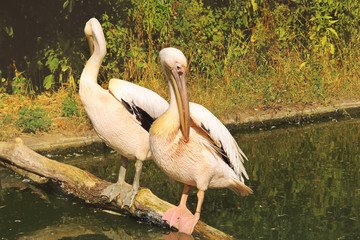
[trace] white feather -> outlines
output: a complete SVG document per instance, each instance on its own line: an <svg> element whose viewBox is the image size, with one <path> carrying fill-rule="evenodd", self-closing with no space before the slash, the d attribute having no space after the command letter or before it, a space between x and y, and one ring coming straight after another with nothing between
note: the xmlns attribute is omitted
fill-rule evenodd
<svg viewBox="0 0 360 240"><path fill-rule="evenodd" d="M208 134L213 140L217 147L221 148L222 146L230 162L233 167L235 173L239 176L242 181L244 181L242 175L248 180L248 175L243 165L244 159L248 159L238 145L236 141L228 130L217 117L204 107L196 103L190 102L189 104L190 110L190 114L191 118L199 127L203 126L206 130Z"/></svg>
<svg viewBox="0 0 360 240"><path fill-rule="evenodd" d="M127 103L137 105L135 106L139 107L149 114L152 118L156 119L167 110L169 106L168 102L156 93L148 89L126 81L118 79L111 79L109 83L109 90L114 96L117 100L121 102L121 99L125 100Z"/></svg>

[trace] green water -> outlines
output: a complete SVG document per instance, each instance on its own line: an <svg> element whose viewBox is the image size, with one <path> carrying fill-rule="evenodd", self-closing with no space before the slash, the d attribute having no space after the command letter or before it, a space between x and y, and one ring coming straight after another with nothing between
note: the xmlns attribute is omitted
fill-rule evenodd
<svg viewBox="0 0 360 240"><path fill-rule="evenodd" d="M301 125L277 129L232 132L250 161L245 164L251 179L246 183L253 188L254 194L249 197L240 197L226 189L210 190L206 191L201 220L239 239L360 239L360 118L324 123ZM7 170L0 168L0 239L40 239L46 235L46 239L162 239L162 234L167 234L168 230L141 223L128 216L118 216L105 213L91 206L62 197L50 189L42 189L30 184ZM48 157L80 167L110 181L116 181L119 164L119 155L107 148L79 149L71 154L55 155L48 154ZM182 185L167 178L151 161L145 163L141 185L149 188L158 196L175 204L179 201ZM196 189L189 199L189 208L194 210L196 203ZM127 178L131 179L134 171L132 163L129 165Z"/></svg>

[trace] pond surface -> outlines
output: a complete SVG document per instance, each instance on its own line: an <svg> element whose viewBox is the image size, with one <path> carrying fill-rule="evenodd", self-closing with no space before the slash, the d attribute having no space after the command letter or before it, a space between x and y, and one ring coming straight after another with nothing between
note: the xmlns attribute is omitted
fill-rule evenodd
<svg viewBox="0 0 360 240"><path fill-rule="evenodd" d="M324 123L300 125L278 129L233 132L239 144L250 160L245 165L250 177L247 183L254 191L254 195L247 197L241 197L226 189L207 190L200 220L231 235L236 239L360 239L360 118ZM141 223L128 216L108 214L85 204L64 198L49 189L40 189L5 169L0 169L0 239L7 239L48 239L163 239L162 235L167 234L168 230ZM112 182L116 181L119 165L119 155L111 149L105 147L93 149L80 149L70 154L56 155L48 154L48 157L80 167ZM174 204L178 203L182 190L182 185L167 178L151 161L145 163L140 185L149 188L158 196ZM196 189L189 198L189 207L193 212L196 205ZM127 179L132 179L134 171L133 164L129 164Z"/></svg>

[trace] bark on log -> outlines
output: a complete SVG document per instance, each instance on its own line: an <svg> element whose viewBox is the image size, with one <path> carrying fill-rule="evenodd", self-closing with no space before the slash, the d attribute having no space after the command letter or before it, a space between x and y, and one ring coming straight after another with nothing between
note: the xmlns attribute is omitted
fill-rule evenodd
<svg viewBox="0 0 360 240"><path fill-rule="evenodd" d="M111 209L109 210L124 212L137 218L144 222L153 224L163 227L170 227L161 218L164 212L168 209L175 206L163 200L155 196L148 188L140 188L135 198L134 203L130 209L121 207L121 202L117 199L110 203L106 197L100 195L103 189L112 184L99 178L88 172L73 166L55 161L47 158L35 152L26 146L19 137L12 142L0 142L0 164L7 167L37 183L43 184L50 181L58 186L63 194L72 196L82 200L87 203L96 205L104 209ZM194 229L194 236L199 236L208 239L233 239L232 237L200 221Z"/></svg>

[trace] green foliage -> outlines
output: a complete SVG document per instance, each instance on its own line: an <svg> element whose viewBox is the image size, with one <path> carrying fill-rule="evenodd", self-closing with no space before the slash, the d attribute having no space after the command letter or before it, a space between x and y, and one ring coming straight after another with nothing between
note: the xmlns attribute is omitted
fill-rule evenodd
<svg viewBox="0 0 360 240"><path fill-rule="evenodd" d="M14 31L12 26L8 26L4 27L4 30L8 36L12 38L14 35Z"/></svg>
<svg viewBox="0 0 360 240"><path fill-rule="evenodd" d="M1 116L2 118L2 122L6 124L12 124L12 123L14 120L14 116L11 114L7 113L3 113Z"/></svg>
<svg viewBox="0 0 360 240"><path fill-rule="evenodd" d="M45 61L46 59L45 66L50 70L51 74L47 75L44 79L43 84L44 88L47 90L51 89L56 82L57 81L62 86L66 85L70 87L74 90L76 89L76 85L72 71L71 65L69 61L69 58L64 56L64 53L59 44L56 49L48 48L45 52Z"/></svg>
<svg viewBox="0 0 360 240"><path fill-rule="evenodd" d="M327 103L331 98L359 96L360 87L357 80L360 76L357 70L360 53L359 23L360 19L360 5L358 1L309 0L279 1L251 0L245 1L213 1L163 0L146 1L124 0L111 1L103 0L100 5L106 9L96 16L102 24L107 44L107 54L100 70L99 79L105 86L109 79L115 77L138 83L161 93L164 89L163 74L158 62L158 52L164 47L171 46L181 48L188 60L188 75L189 90L194 91L195 101L203 101L204 92L222 93L223 100L218 101L235 104L260 105L272 107L278 104L304 103L315 102ZM68 86L74 91L77 87L77 83L89 51L82 32L85 22L75 21L76 12L83 3L71 0L62 2L60 8L64 18L77 23L77 32L71 40L59 33L39 52L32 64L28 63L28 68L11 78L14 93L55 90L59 87ZM36 78L28 73L29 69L36 69L39 73Z"/></svg>
<svg viewBox="0 0 360 240"><path fill-rule="evenodd" d="M68 8L68 12L71 13L73 9L74 4L75 4L73 0L66 0L63 4L63 9L64 9Z"/></svg>
<svg viewBox="0 0 360 240"><path fill-rule="evenodd" d="M206 5L202 2L182 0L178 1L133 1L128 13L128 23L124 23L124 19L119 16L112 16L104 15L102 19L111 53L108 59L109 62L117 61L121 57L125 58L129 57L137 62L136 67L130 69L130 76L139 75L135 71L141 71L156 59L156 53L163 47L167 45L180 47L188 58L190 63L190 71L194 74L199 74L206 77L223 77L228 74L227 70L237 65L242 57L254 57L261 64L269 64L279 49L285 52L294 51L300 53L305 62L312 58L322 57L340 60L340 54L349 42L357 40L357 35L343 32L344 28L348 29L350 24L358 33L358 27L354 25L353 21L344 14L350 12L354 19L359 19L360 13L356 8L357 3L342 3L318 0L309 2L301 0L291 2L245 1L247 2L231 1L227 4L214 3ZM129 67L125 65L124 72ZM119 5L125 1L118 1ZM115 65L121 65L118 61Z"/></svg>
<svg viewBox="0 0 360 240"><path fill-rule="evenodd" d="M68 117L79 116L80 116L79 107L79 106L78 102L76 102L72 93L70 92L68 96L62 103L62 112L61 110L62 116Z"/></svg>
<svg viewBox="0 0 360 240"><path fill-rule="evenodd" d="M12 125L14 121L14 116L12 114L8 113L4 113L0 114L0 125Z"/></svg>
<svg viewBox="0 0 360 240"><path fill-rule="evenodd" d="M47 119L45 111L42 108L38 107L28 106L24 106L22 107L21 107L18 113L18 118L15 123L19 131L20 130L26 133L35 133L38 131L47 131L53 122L48 118Z"/></svg>
<svg viewBox="0 0 360 240"><path fill-rule="evenodd" d="M29 83L28 79L26 77L24 72L19 72L14 65L15 76L13 78L11 83L12 91L15 94L24 94L28 93L32 94L33 92L33 91L30 84Z"/></svg>
<svg viewBox="0 0 360 240"><path fill-rule="evenodd" d="M6 79L2 77L2 72L0 69L0 93L4 91L4 87L6 80Z"/></svg>

